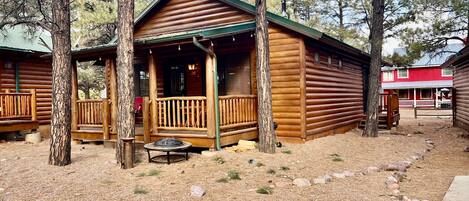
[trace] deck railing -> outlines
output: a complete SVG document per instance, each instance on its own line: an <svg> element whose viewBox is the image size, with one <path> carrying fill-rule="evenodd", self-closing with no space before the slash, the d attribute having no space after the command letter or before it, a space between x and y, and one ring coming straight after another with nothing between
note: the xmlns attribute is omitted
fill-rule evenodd
<svg viewBox="0 0 469 201"><path fill-rule="evenodd" d="M221 129L228 129L236 127L253 125L257 124L257 97L254 95L232 95L228 96L219 96L220 119L220 123Z"/></svg>
<svg viewBox="0 0 469 201"><path fill-rule="evenodd" d="M103 114L105 113L103 109L104 105L103 104L108 101L106 100L78 100L77 103L77 109L78 113L77 126L80 127L102 127L103 123Z"/></svg>
<svg viewBox="0 0 469 201"><path fill-rule="evenodd" d="M10 93L8 89L5 93L0 93L0 120L9 120L26 119L30 119L34 121L38 120L37 119L36 108L36 91L32 89L30 93Z"/></svg>
<svg viewBox="0 0 469 201"><path fill-rule="evenodd" d="M158 129L175 130L206 130L207 126L206 119L207 119L206 112L206 97L198 96L194 96L192 97L176 97L162 98L156 99L157 110L158 112Z"/></svg>

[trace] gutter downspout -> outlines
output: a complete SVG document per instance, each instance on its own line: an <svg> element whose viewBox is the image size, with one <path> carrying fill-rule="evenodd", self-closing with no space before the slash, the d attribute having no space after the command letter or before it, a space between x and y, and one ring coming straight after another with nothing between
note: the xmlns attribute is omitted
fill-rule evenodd
<svg viewBox="0 0 469 201"><path fill-rule="evenodd" d="M20 67L18 62L15 62L15 89L18 94L20 91L20 76L19 67Z"/></svg>
<svg viewBox="0 0 469 201"><path fill-rule="evenodd" d="M215 129L216 145L216 149L217 151L221 150L220 137L220 120L219 107L218 86L218 82L217 63L216 54L211 50L203 46L196 38L197 37L193 37L193 44L211 56L214 63L213 65L214 67L213 71L214 91L214 98L215 96L214 107L216 116L215 117Z"/></svg>

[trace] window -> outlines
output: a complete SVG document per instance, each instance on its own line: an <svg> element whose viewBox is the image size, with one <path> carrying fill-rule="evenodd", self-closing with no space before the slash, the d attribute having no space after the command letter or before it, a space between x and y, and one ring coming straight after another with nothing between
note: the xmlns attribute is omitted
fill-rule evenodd
<svg viewBox="0 0 469 201"><path fill-rule="evenodd" d="M399 99L409 99L409 90L407 89L401 89L398 91L399 95Z"/></svg>
<svg viewBox="0 0 469 201"><path fill-rule="evenodd" d="M453 76L453 70L450 68L443 68L442 71L442 76L444 77L448 77Z"/></svg>
<svg viewBox="0 0 469 201"><path fill-rule="evenodd" d="M398 69L398 78L409 78L408 73L409 73L408 69Z"/></svg>
<svg viewBox="0 0 469 201"><path fill-rule="evenodd" d="M392 81L394 80L393 71L384 71L383 74L383 81Z"/></svg>
<svg viewBox="0 0 469 201"><path fill-rule="evenodd" d="M421 94L420 95L421 99L432 99L432 89L421 89L420 92Z"/></svg>

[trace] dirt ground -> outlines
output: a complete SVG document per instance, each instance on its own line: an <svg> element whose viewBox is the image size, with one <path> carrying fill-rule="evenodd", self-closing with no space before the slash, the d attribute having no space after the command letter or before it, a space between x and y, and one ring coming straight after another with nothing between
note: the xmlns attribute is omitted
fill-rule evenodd
<svg viewBox="0 0 469 201"><path fill-rule="evenodd" d="M98 145L90 144L72 145L72 164L65 167L56 167L47 165L48 153L48 141L35 145L18 142L0 143L0 200L225 200L392 200L391 192L387 189L384 183L393 172L380 172L341 179L333 179L332 183L301 188L292 185L281 187L274 185L279 182L289 182L295 178L305 178L311 180L319 176L347 170L359 173L368 167L407 159L415 153L422 153L426 148L425 138L431 138L435 144L435 149L425 154L425 160L415 162L407 173L407 180L401 183L401 193L412 198L432 200L441 200L455 175L469 175L469 153L463 152L463 147L469 145L469 140L457 137L464 131L451 127L451 120L447 118L426 117L414 120L412 111L403 111L401 125L397 132L411 135L395 135L383 134L373 139L361 137L359 131L355 130L343 135L325 137L302 144L285 144L276 154L270 155L252 151L241 153L233 153L223 152L218 154L225 162L221 164L209 157L204 157L197 153L191 153L189 161L169 165L148 163L145 153L140 153L141 162L134 168L129 170L120 170L115 163L114 150ZM206 189L206 195L200 199L190 197L190 189L191 185L198 185ZM242 180L230 180L226 183L216 182L221 178L226 178L229 170L238 171ZM274 188L271 195L256 194L256 189L265 186ZM265 165L259 167L247 163L251 158ZM334 160L332 155L343 160ZM291 154L281 153L289 150Z"/></svg>

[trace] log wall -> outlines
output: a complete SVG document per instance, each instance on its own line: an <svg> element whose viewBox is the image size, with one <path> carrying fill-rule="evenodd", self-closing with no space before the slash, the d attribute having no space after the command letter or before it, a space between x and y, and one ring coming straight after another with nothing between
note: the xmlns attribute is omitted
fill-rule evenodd
<svg viewBox="0 0 469 201"><path fill-rule="evenodd" d="M32 89L36 89L37 95L37 117L40 124L50 124L51 106L52 78L52 70L51 63L47 61L40 59L24 59L19 61L20 92L28 93ZM14 61L11 68L6 69L3 61L0 58L0 91L4 91L5 89L9 89L12 91L16 91L15 78L15 66Z"/></svg>
<svg viewBox="0 0 469 201"><path fill-rule="evenodd" d="M457 65L455 71L454 78L453 82L454 82L455 99L453 103L455 104L454 110L454 117L455 125L460 127L469 131L469 60L465 60L465 61Z"/></svg>
<svg viewBox="0 0 469 201"><path fill-rule="evenodd" d="M166 0L164 5L153 15L143 21L142 25L137 25L134 35L136 39L143 38L165 34L211 27L231 24L245 22L253 20L254 17L230 6L218 1L214 0Z"/></svg>
<svg viewBox="0 0 469 201"><path fill-rule="evenodd" d="M300 44L302 40L297 34L282 28L275 26L270 26L269 31L270 63L272 86L272 106L274 121L279 124L276 132L278 137L293 137L297 138L302 136L301 121L301 113L300 72L300 57Z"/></svg>
<svg viewBox="0 0 469 201"><path fill-rule="evenodd" d="M305 48L306 53L305 60L305 102L306 132L307 138L315 138L314 135L320 135L344 127L357 123L361 120L363 113L363 81L362 64L340 57L332 51L328 51L318 48L316 44L310 43L306 43Z"/></svg>

